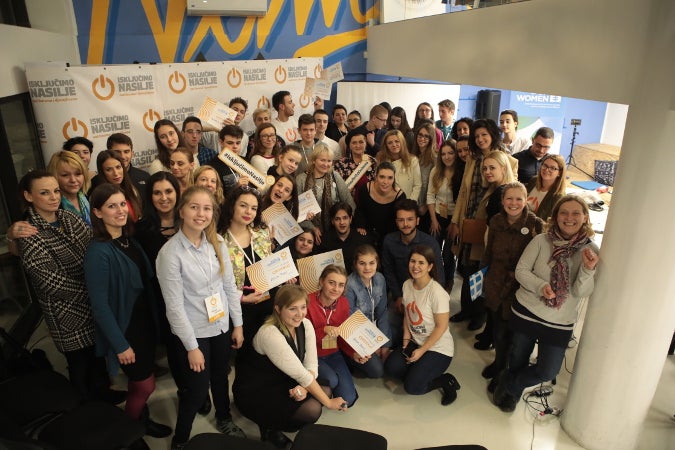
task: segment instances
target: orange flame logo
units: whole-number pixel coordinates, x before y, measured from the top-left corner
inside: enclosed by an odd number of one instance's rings
[[[227,79],[228,85],[232,88],[236,88],[240,86],[242,82],[243,78],[241,73],[240,72],[240,71],[233,67],[227,74]]]
[[[150,108],[143,115],[142,121],[144,126],[146,130],[150,132],[154,132],[154,122],[162,118],[159,113]]]
[[[92,85],[92,91],[95,96],[100,100],[105,101],[111,99],[115,92],[115,85],[111,79],[102,74],[93,80]],[[106,90],[108,91],[106,94]]]
[[[180,94],[186,90],[187,84],[185,76],[176,70],[169,76],[168,83],[170,90],[177,94]]]
[[[75,136],[82,136],[86,138],[88,135],[88,128],[85,123],[81,120],[72,117],[71,119],[64,123],[62,129],[62,133],[65,139],[67,140]]]
[[[275,81],[279,84],[283,84],[286,81],[287,77],[287,70],[280,65],[275,69],[274,74]]]

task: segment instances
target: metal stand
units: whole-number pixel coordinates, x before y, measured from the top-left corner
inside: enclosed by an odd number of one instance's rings
[[[570,152],[567,159],[566,164],[569,169],[570,166],[574,167],[581,172],[593,180],[595,180],[594,176],[586,172],[577,165],[574,156],[574,150],[576,137],[579,133],[577,130],[578,123],[573,122],[572,123],[573,127],[573,131],[572,135]]]

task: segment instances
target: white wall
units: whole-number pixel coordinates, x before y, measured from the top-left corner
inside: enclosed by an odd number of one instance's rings
[[[601,143],[621,147],[622,145],[626,121],[628,113],[628,105],[609,103],[608,102],[605,117],[601,138]]]
[[[638,2],[631,0],[537,0],[379,25],[368,29],[368,73],[409,77],[524,91],[545,92],[564,96],[627,104],[633,100],[629,95],[640,81],[644,48],[650,35],[649,22],[657,4],[665,0],[650,0]],[[391,49],[397,49],[394,56]]]

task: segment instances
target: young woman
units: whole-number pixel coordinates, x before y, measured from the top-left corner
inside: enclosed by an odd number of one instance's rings
[[[93,142],[84,137],[77,136],[67,140],[62,146],[62,150],[72,152],[81,158],[84,163],[85,168],[85,172],[88,176],[88,180],[92,178],[96,175],[96,172],[90,170],[89,167],[93,151]],[[87,189],[84,190],[86,193]]]
[[[347,148],[347,155],[335,162],[335,171],[341,176],[343,180],[347,180],[358,166],[365,161],[369,161],[371,165],[369,169],[362,175],[356,183],[351,191],[354,197],[356,202],[358,202],[357,193],[360,187],[373,180],[376,166],[376,160],[371,156],[366,154],[366,135],[364,129],[349,131],[345,139],[345,143]]]
[[[389,342],[367,358],[365,363],[361,364],[354,360],[348,360],[351,366],[357,370],[364,372],[368,378],[381,378],[384,373],[383,363],[391,352],[391,340],[392,336],[388,317],[386,284],[384,276],[378,271],[379,257],[374,247],[368,244],[359,246],[355,251],[353,262],[353,272],[348,276],[345,291],[345,295],[349,303],[349,315],[359,310],[380,329],[383,334],[389,338]]]
[[[19,186],[25,205],[24,216],[26,224],[36,229],[35,234],[13,241],[18,245],[20,260],[37,297],[46,324],[56,347],[66,358],[70,382],[84,399],[120,402],[124,399],[123,393],[109,390],[110,384],[103,359],[95,355],[95,327],[84,278],[84,254],[91,238],[91,229],[75,214],[59,208],[60,188],[56,178],[48,172],[34,169],[22,177]],[[59,152],[68,154],[82,165],[82,161],[72,152]],[[21,232],[23,225],[17,225]]]
[[[90,185],[90,181],[87,168],[82,160],[73,151],[62,151],[54,154],[49,163],[47,169],[58,181],[61,194],[61,208],[71,212],[79,216],[87,225],[91,226],[89,202],[84,193],[89,191]]]
[[[171,173],[170,164],[170,153],[180,146],[184,146],[181,133],[178,128],[171,120],[165,119],[159,119],[154,126],[154,136],[157,148],[157,155],[155,160],[149,165],[148,173],[153,174],[161,170]]]
[[[223,205],[225,199],[223,189],[222,182],[216,170],[212,167],[208,165],[202,165],[193,171],[193,184],[197,186],[204,187],[210,191],[211,191],[215,198],[218,205]]]
[[[418,105],[416,110],[414,123],[413,126],[413,131],[418,130],[421,125],[424,121],[430,121],[433,126],[435,120],[433,107],[427,102],[423,102]],[[441,146],[443,139],[443,135],[441,131],[434,127],[434,134],[437,148]]]
[[[142,215],[142,204],[140,195],[134,186],[124,167],[121,159],[113,152],[109,150],[102,150],[97,157],[97,164],[98,172],[107,183],[118,185],[124,194],[130,218],[132,222],[136,222]]]
[[[284,175],[291,176],[295,176],[298,167],[303,156],[302,148],[294,144],[290,144],[285,146],[281,149],[277,158],[277,163],[268,169],[267,174],[273,176],[277,179]]]
[[[500,113],[499,121],[499,125],[502,132],[502,141],[509,154],[515,154],[530,147],[532,143],[529,138],[521,137],[517,136],[518,122],[518,115],[516,111],[512,110],[505,110]]]
[[[296,236],[291,247],[291,254],[295,260],[314,255],[314,250],[315,244],[314,235],[311,229],[303,228],[303,231],[300,235]]]
[[[253,338],[254,353],[245,363],[238,366],[233,388],[234,400],[242,414],[259,425],[262,441],[269,441],[279,448],[284,448],[290,441],[281,431],[294,432],[306,425],[316,422],[321,415],[322,405],[333,410],[345,410],[345,400],[340,397],[330,398],[326,391],[316,381],[318,373],[317,346],[314,329],[307,317],[307,294],[300,286],[287,285],[281,287],[275,296],[273,312]]]
[[[282,203],[295,219],[298,217],[298,199],[294,184],[294,180],[291,175],[281,175],[274,184],[266,193],[262,200],[260,211],[263,211],[276,203]]]
[[[443,145],[437,157],[436,164],[430,173],[426,202],[429,210],[430,222],[430,234],[436,237],[443,252],[443,260],[445,273],[446,287],[450,292],[454,283],[455,260],[451,250],[452,244],[449,238],[449,231],[450,222],[455,205],[455,199],[458,193],[462,171],[459,167],[460,161],[456,154],[454,140],[448,140]],[[445,246],[442,241],[446,241]]]
[[[469,136],[472,123],[473,123],[473,119],[468,117],[464,117],[455,121],[451,130],[451,137],[456,140],[463,136]]]
[[[507,153],[501,151],[492,151],[483,159],[482,168],[483,175],[487,184],[487,188],[481,201],[478,206],[476,218],[485,218],[489,224],[490,219],[502,210],[502,194],[505,184],[516,181],[510,166]]]
[[[305,226],[312,227],[316,243],[321,244],[322,233],[331,227],[330,218],[328,212],[333,205],[339,201],[345,202],[355,209],[355,203],[343,179],[333,171],[333,158],[332,153],[326,145],[320,142],[315,145],[310,158],[310,162],[307,172],[299,174],[296,179],[296,189],[299,195],[311,189],[323,212],[317,214],[310,220],[302,221]]]
[[[406,194],[395,184],[396,170],[392,162],[384,161],[377,166],[374,180],[361,187],[357,195],[359,202],[355,214],[356,226],[360,231],[372,236],[379,250],[385,235],[396,230],[394,205],[398,200],[406,198]]]
[[[421,178],[421,186],[419,198],[412,198],[417,201],[419,206],[420,228],[425,231],[428,231],[430,226],[430,217],[427,206],[427,196],[430,173],[437,159],[438,152],[438,148],[433,137],[436,129],[433,123],[426,120],[423,120],[415,132],[415,141],[411,153],[417,157],[419,162]]]
[[[493,332],[492,340],[495,350],[495,360],[482,371],[482,377],[493,379],[487,389],[493,392],[497,382],[496,376],[506,367],[508,349],[511,342],[511,333],[508,327],[508,321],[511,315],[511,306],[515,298],[515,293],[519,286],[514,274],[517,262],[526,246],[534,237],[542,232],[544,223],[541,219],[528,210],[526,203],[526,189],[519,181],[505,184],[502,194],[503,209],[490,220],[486,249],[481,263],[481,267],[488,267],[483,289],[486,305],[492,318]]]
[[[172,440],[172,448],[182,448],[188,441],[195,416],[207,397],[210,383],[216,419],[216,428],[224,434],[245,437],[240,428],[231,419],[228,380],[230,348],[240,348],[243,342],[242,319],[238,291],[234,282],[231,265],[223,239],[216,232],[218,209],[212,193],[205,188],[194,186],[187,189],[181,196],[177,208],[181,221],[180,230],[161,249],[157,257],[157,274],[166,306],[166,313],[180,358],[182,377],[186,386],[184,393],[180,396],[175,434]],[[234,326],[230,330],[230,319]]]
[[[307,316],[314,328],[319,362],[318,373],[318,378],[325,381],[331,389],[334,395],[342,397],[349,407],[353,406],[358,397],[354,382],[345,358],[353,358],[358,364],[365,364],[369,358],[359,355],[344,341],[338,336],[337,327],[349,317],[349,304],[344,294],[347,278],[346,270],[342,267],[331,264],[324,268],[319,279],[319,290],[309,295],[309,300]]]
[[[593,291],[596,266],[599,260],[597,247],[591,240],[594,233],[589,221],[589,210],[583,199],[572,195],[566,195],[556,205],[548,222],[548,231],[537,236],[527,245],[515,268],[515,279],[520,284],[512,310],[509,326],[513,333],[508,359],[508,369],[501,373],[494,394],[494,402],[502,411],[509,412],[514,410],[525,388],[555,378],[559,371],[578,316],[578,311],[582,299],[591,295]],[[538,343],[537,364],[529,365],[529,358],[535,343]]]
[[[470,156],[471,152],[469,144],[468,136],[460,136],[456,141],[456,147],[459,159],[466,165],[467,160]]]
[[[409,261],[409,272],[411,277],[403,285],[404,322],[403,329],[403,348],[393,351],[385,363],[385,373],[404,382],[404,390],[410,395],[422,395],[433,390],[441,389],[443,393],[441,404],[448,405],[456,399],[460,385],[452,374],[444,373],[451,363],[454,352],[454,343],[448,328],[449,310],[449,295],[436,280],[435,254],[430,247],[421,245],[412,249]]]
[[[253,286],[246,271],[247,267],[272,254],[272,244],[269,231],[261,222],[260,197],[258,190],[247,187],[237,187],[228,198],[224,207],[222,226],[221,228],[232,264],[235,285],[242,293],[240,301],[244,324],[244,336],[253,337],[264,321],[272,312],[272,301],[267,301],[272,293],[260,290]],[[249,339],[243,352],[238,352],[238,356],[244,356],[250,349],[251,343]]]
[[[334,107],[332,112],[333,116],[333,121],[328,124],[325,134],[330,138],[337,142],[346,135],[349,130],[347,126],[347,109],[343,105],[337,104]]]
[[[409,124],[405,110],[402,107],[398,106],[393,108],[389,114],[386,129],[389,130],[399,130],[405,138],[408,148],[412,148],[414,141],[414,134]]]
[[[156,387],[153,371],[156,341],[155,320],[152,281],[153,270],[142,248],[129,234],[129,213],[125,195],[117,184],[104,183],[93,190],[91,197],[93,239],[87,248],[84,261],[84,274],[94,319],[97,326],[96,347],[99,354],[105,356],[110,374],[116,375],[120,367],[128,378],[128,393],[124,411],[132,418],[145,421],[146,434],[155,437],[167,437],[171,432],[170,427],[156,423],[149,419],[147,400]]]
[[[280,149],[277,140],[277,136],[276,129],[273,124],[267,122],[259,125],[256,131],[254,143],[252,152],[248,158],[253,166],[261,173],[266,174],[269,168],[273,166]]]
[[[536,215],[544,220],[548,220],[552,210],[557,201],[565,195],[566,165],[563,157],[559,155],[550,154],[543,157],[539,171],[535,179],[530,181],[527,185],[528,194],[527,198],[528,206]]]
[[[179,182],[181,192],[183,192],[193,184],[193,172],[195,164],[194,161],[194,154],[185,147],[179,147],[170,153],[170,166],[171,172]]]
[[[386,161],[390,162],[394,165],[396,174],[396,183],[405,193],[407,198],[417,200],[420,194],[422,185],[421,171],[419,161],[417,157],[409,153],[405,141],[401,132],[396,130],[386,132],[383,138],[383,148],[377,153],[377,161],[380,163]]]
[[[458,238],[459,242],[458,255],[461,259],[463,281],[461,297],[461,311],[450,318],[454,323],[470,319],[469,330],[476,330],[482,327],[485,321],[486,315],[481,301],[471,302],[469,288],[469,277],[478,270],[484,247],[483,241],[474,243],[466,242],[464,232],[465,219],[475,219],[487,184],[482,175],[483,159],[491,152],[496,150],[503,151],[501,142],[500,131],[495,122],[490,119],[480,119],[473,122],[469,139],[471,154],[466,163],[465,170],[452,219],[451,230],[450,234],[452,239]],[[507,155],[512,173],[517,173],[518,161]],[[479,218],[486,219],[487,215]]]

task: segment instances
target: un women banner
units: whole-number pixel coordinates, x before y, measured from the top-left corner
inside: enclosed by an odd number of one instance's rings
[[[272,94],[280,90],[290,91],[297,105],[296,116],[313,110],[313,100],[303,92],[306,76],[313,77],[322,70],[322,58],[300,58],[289,60],[207,62],[182,64],[87,66],[70,67],[60,63],[27,63],[26,75],[35,114],[43,154],[46,161],[61,148],[64,141],[75,136],[83,136],[94,142],[94,161],[98,152],[106,148],[107,138],[114,133],[128,134],[134,142],[134,166],[143,168],[149,165],[156,156],[156,148],[153,132],[154,123],[160,119],[170,119],[180,128],[186,116],[195,115],[206,97],[212,97],[226,104],[232,97],[242,97],[249,102],[249,114],[257,107],[271,107]]]

